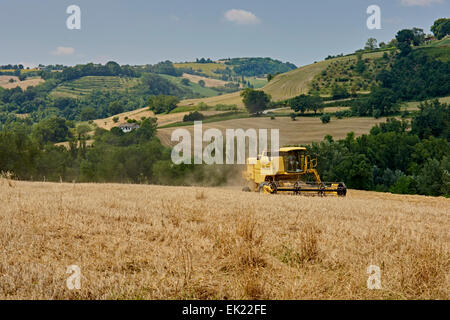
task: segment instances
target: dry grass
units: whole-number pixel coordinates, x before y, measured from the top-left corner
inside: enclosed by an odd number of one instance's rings
[[[233,188],[213,188],[165,187],[140,185],[33,183],[13,181],[6,175],[0,180],[0,200],[2,204],[0,219],[0,298],[41,299],[331,299],[449,299],[449,199],[350,191],[347,198],[317,198],[282,195],[274,196],[241,192]],[[81,290],[66,289],[67,267],[74,264],[80,266],[82,274]],[[381,267],[382,290],[367,290],[367,267],[373,264]]]
[[[24,90],[31,86],[36,86],[41,83],[45,82],[46,81],[39,77],[35,77],[27,79],[23,81],[20,81],[18,77],[14,76],[8,76],[0,75],[0,87],[2,87],[6,89],[11,89],[19,86],[21,88]],[[15,82],[10,83],[9,80],[14,78]]]
[[[234,104],[243,109],[244,105],[242,101],[242,97],[240,96],[240,92],[232,92],[234,93],[225,94],[207,98],[188,99],[182,100],[179,104],[179,106],[193,106],[197,105],[201,102],[208,104],[206,105],[214,106],[218,104],[227,104],[232,105]]]
[[[203,131],[213,127],[222,131],[225,138],[225,129],[236,129],[241,128],[245,130],[252,128],[257,130],[262,129],[279,129],[280,137],[280,145],[299,144],[309,144],[312,142],[317,142],[322,141],[325,135],[331,134],[335,140],[345,138],[348,132],[353,131],[356,136],[369,133],[371,128],[378,123],[385,122],[387,118],[351,118],[337,119],[333,118],[329,124],[323,124],[319,118],[307,117],[299,117],[293,122],[290,117],[279,117],[273,120],[267,117],[261,118],[247,118],[237,119],[208,123],[203,123]],[[157,134],[162,143],[169,145],[173,145],[179,142],[171,142],[171,133],[178,128],[174,127],[172,128],[165,128],[159,129]],[[185,126],[181,127],[190,131],[193,138],[193,126]]]
[[[94,120],[98,127],[103,128],[109,130],[113,127],[118,126],[123,123],[125,123],[128,119],[132,119],[140,121],[142,117],[156,117],[157,119],[158,126],[162,126],[182,121],[185,115],[189,114],[189,112],[182,112],[166,114],[160,114],[156,115],[147,107],[143,108],[118,114],[107,118]],[[225,111],[201,111],[202,114],[206,116],[210,116],[222,113]],[[116,124],[113,120],[114,116],[120,118]]]
[[[227,81],[226,81],[199,76],[185,73],[181,76],[191,81],[192,82],[197,83],[201,80],[203,80],[205,83],[205,87],[221,87],[228,83]]]

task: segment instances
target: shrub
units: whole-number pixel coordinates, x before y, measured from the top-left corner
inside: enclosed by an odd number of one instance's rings
[[[183,118],[183,122],[199,121],[204,119],[204,115],[201,113],[197,111],[193,111],[195,112],[190,112],[189,114],[184,116]]]
[[[330,122],[331,120],[331,116],[329,114],[325,114],[320,117],[320,118],[323,124],[326,124]]]
[[[149,105],[149,109],[155,113],[155,114],[168,113],[176,108],[178,103],[179,103],[179,99],[178,98],[174,96],[163,95],[159,95],[157,96],[153,96],[149,99],[148,103]]]
[[[112,119],[114,123],[117,123],[119,121],[119,117],[113,117],[113,119]]]
[[[197,106],[196,108],[201,111],[205,111],[209,109],[210,107],[205,103],[204,102],[200,102]]]
[[[214,110],[219,111],[237,111],[238,109],[237,105],[233,104],[234,105],[221,104],[217,104],[214,108]]]
[[[338,119],[341,119],[347,117],[352,117],[352,113],[351,110],[344,110],[342,111],[337,111],[335,114]]]

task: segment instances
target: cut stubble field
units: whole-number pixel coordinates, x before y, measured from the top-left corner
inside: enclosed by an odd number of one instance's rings
[[[0,183],[2,210],[0,217],[0,299],[299,299],[449,299],[449,251],[450,199],[418,196],[405,196],[350,190],[347,198],[316,198],[284,195],[269,195],[241,192],[236,188],[167,187],[144,185],[34,183],[2,179]],[[78,265],[82,273],[80,290],[69,290],[66,286],[68,265]],[[367,267],[375,264],[381,268],[381,290],[367,289]]]
[[[309,144],[322,141],[327,134],[332,135],[335,140],[345,138],[348,132],[353,131],[356,136],[369,133],[370,129],[375,125],[386,121],[386,118],[354,118],[334,119],[328,124],[323,124],[319,118],[311,117],[299,117],[293,122],[290,117],[277,117],[274,121],[267,117],[260,118],[246,118],[207,123],[203,123],[203,131],[212,128],[220,129],[225,137],[226,129],[241,129],[246,130],[252,128],[256,130],[263,129],[279,129],[280,142],[280,146]],[[171,128],[162,128],[158,129],[157,135],[163,144],[173,146],[179,143],[171,141],[172,132],[178,128],[173,127]],[[193,138],[194,126],[184,126],[180,128],[188,130]]]
[[[21,89],[25,90],[29,87],[37,86],[38,85],[46,81],[39,77],[35,77],[27,79],[23,81],[20,81],[18,77],[14,76],[6,76],[0,75],[0,87],[7,89],[12,89],[16,87],[20,87]],[[9,82],[10,78],[14,80],[14,82]]]

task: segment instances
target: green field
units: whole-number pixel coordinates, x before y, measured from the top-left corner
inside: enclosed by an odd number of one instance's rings
[[[138,84],[139,80],[135,78],[127,78],[115,76],[87,76],[71,81],[65,82],[60,85],[51,92],[51,96],[60,97],[79,98],[90,93],[95,90],[124,90],[132,87]]]
[[[168,75],[160,74],[160,76],[168,80],[177,86],[181,88],[189,89],[203,97],[210,97],[217,96],[219,92],[211,88],[205,87],[200,86],[198,83],[195,83],[191,81],[187,86],[183,85],[181,82],[183,78],[179,77],[176,77]]]
[[[263,87],[269,82],[265,79],[252,77],[246,77],[245,80],[250,82],[251,85],[256,89],[258,89]]]
[[[418,110],[418,106],[424,101],[414,101],[413,102],[409,102],[405,103],[402,107],[402,110],[414,111]],[[450,104],[450,96],[448,96],[446,97],[438,98],[438,99],[441,103],[445,103]],[[430,100],[425,100],[425,101],[429,101]],[[429,99],[432,100],[434,99]]]
[[[446,46],[450,46],[450,36],[448,36],[443,39],[436,41],[434,41],[430,44],[427,46],[433,47]]]

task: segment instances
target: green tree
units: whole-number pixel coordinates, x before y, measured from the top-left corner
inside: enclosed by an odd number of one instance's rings
[[[263,91],[247,88],[241,92],[241,97],[243,98],[243,102],[247,109],[250,114],[259,114],[268,107],[266,106],[270,103],[271,97]]]
[[[204,115],[201,113],[197,111],[193,111],[195,112],[191,112],[183,117],[183,122],[199,121],[204,119]]]
[[[56,117],[51,117],[40,122],[33,127],[33,135],[42,145],[49,142],[53,143],[65,141],[69,135],[69,130],[66,124],[66,120],[64,118]]]
[[[398,179],[394,185],[389,188],[389,192],[397,194],[416,194],[417,192],[417,184],[416,180],[412,177],[408,176],[403,176],[399,178]]]
[[[90,132],[92,130],[90,126],[85,124],[81,124],[77,126],[76,130],[78,135],[78,139],[81,140],[81,139],[86,138],[88,132]]]
[[[302,114],[306,112],[307,111],[314,111],[316,114],[318,110],[322,110],[324,106],[323,105],[323,100],[321,97],[317,96],[306,95],[302,94],[289,100],[288,104],[292,110],[293,109],[296,112],[301,112]]]
[[[331,90],[332,98],[335,99],[335,100],[348,98],[350,95],[347,90],[345,86],[341,86],[335,83],[335,85],[334,83]]]
[[[359,74],[361,75],[366,69],[366,66],[364,60],[362,59],[363,57],[361,52],[358,52],[356,56],[357,58],[357,62],[355,67],[355,71]]]
[[[397,43],[397,47],[400,51],[402,56],[407,56],[411,51],[411,45],[413,42],[415,38],[414,32],[411,30],[407,29],[403,29],[398,32],[396,36]]]
[[[164,113],[168,113],[177,107],[178,102],[179,104],[179,100],[177,97],[165,95],[156,95],[158,96],[153,96],[148,100],[149,109],[155,113],[156,114]]]
[[[199,80],[198,83],[200,86],[205,87],[206,84],[204,80]]]
[[[113,101],[115,102],[110,103],[108,108],[109,112],[110,115],[114,115],[119,114],[124,112],[124,109],[121,103],[117,101]]]
[[[423,29],[418,28],[414,28],[410,31],[412,31],[414,36],[413,38],[413,42],[414,46],[418,46],[423,44],[425,40],[425,34]]]
[[[431,28],[431,30],[437,39],[441,39],[450,34],[450,18],[444,18],[436,20]]]
[[[380,116],[387,115],[398,111],[399,109],[398,100],[397,96],[393,90],[385,88],[381,88],[377,87],[372,92],[369,97],[367,101],[368,105],[368,110],[373,113],[378,110]]]
[[[434,196],[438,196],[442,194],[442,188],[444,184],[445,168],[443,168],[438,160],[434,159],[428,159],[419,174],[417,178],[417,188],[420,193],[426,195]],[[447,169],[447,175],[448,173],[448,168]]]
[[[323,124],[326,124],[330,122],[331,120],[331,116],[329,114],[325,114],[320,117],[320,118]]]
[[[377,47],[377,41],[376,39],[371,37],[367,41],[364,49],[367,50],[375,50]]]
[[[432,136],[436,137],[440,137],[450,139],[449,123],[450,117],[450,109],[448,104],[441,103],[436,99],[430,102],[428,101],[424,102],[419,105],[419,112],[413,119],[411,124],[412,132],[417,135],[421,138],[426,138]]]
[[[85,121],[95,119],[97,116],[96,110],[92,107],[83,107],[81,110],[80,117],[82,121]]]

